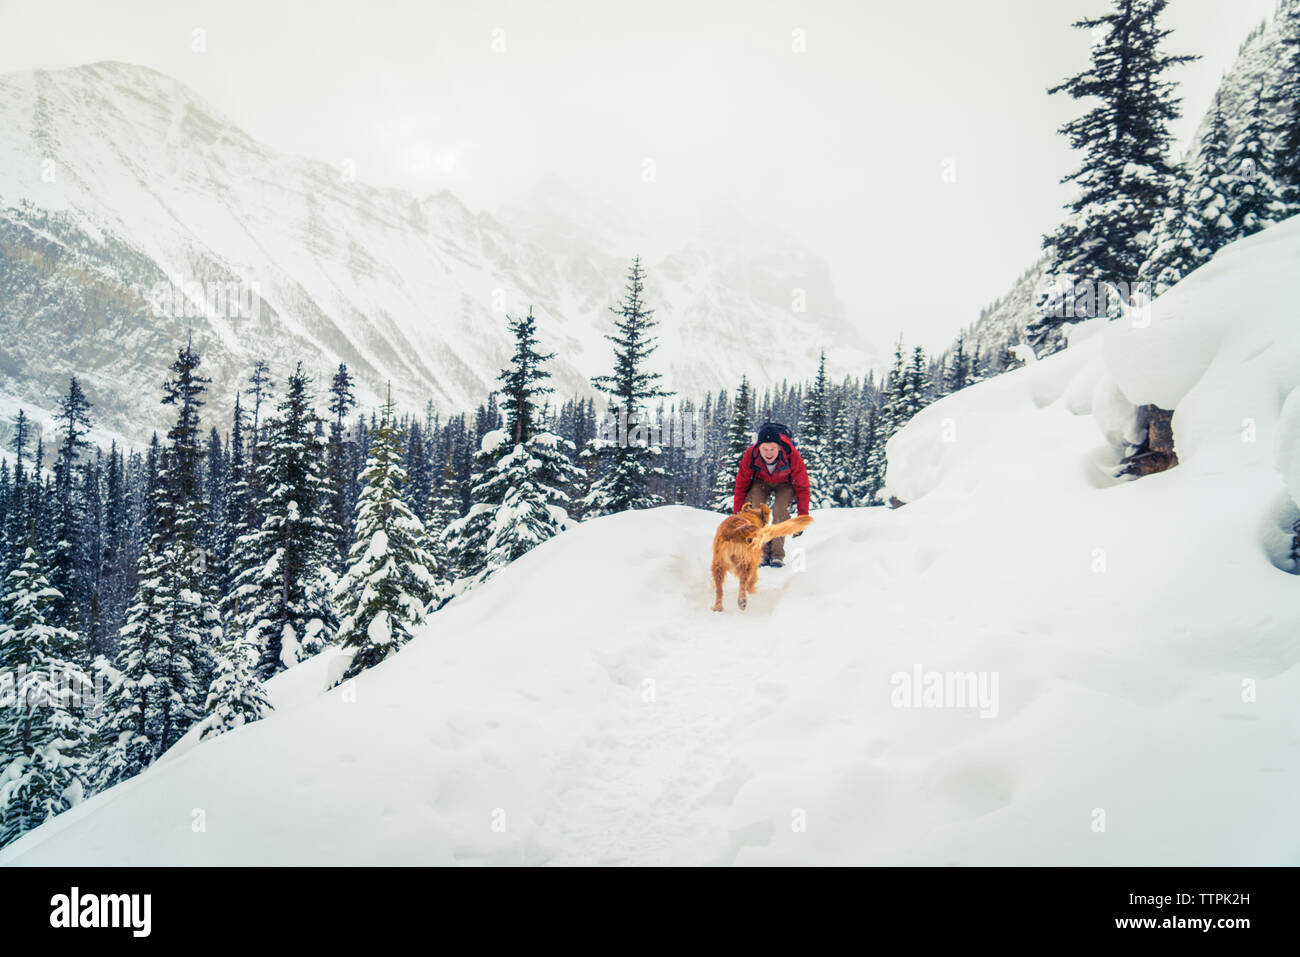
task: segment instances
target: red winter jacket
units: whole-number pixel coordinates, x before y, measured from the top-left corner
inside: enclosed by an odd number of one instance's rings
[[[810,502],[810,481],[802,458],[789,437],[782,433],[779,443],[781,447],[776,464],[776,470],[770,477],[756,445],[750,446],[740,459],[735,485],[733,513],[741,512],[752,483],[757,479],[776,485],[790,483],[794,489],[797,501],[797,515],[808,515]]]

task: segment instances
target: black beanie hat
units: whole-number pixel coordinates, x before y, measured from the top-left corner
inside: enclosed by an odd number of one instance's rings
[[[780,430],[774,425],[769,424],[763,426],[759,431],[757,435],[757,444],[761,445],[768,442],[779,443],[780,439]]]

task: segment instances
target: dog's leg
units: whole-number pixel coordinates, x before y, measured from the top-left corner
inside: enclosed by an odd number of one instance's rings
[[[740,610],[745,610],[747,606],[747,584],[750,578],[754,574],[753,565],[746,564],[737,569],[739,581],[738,598],[738,606]]]
[[[711,610],[719,612],[723,610],[723,586],[725,575],[725,570],[720,563],[714,562],[711,569],[715,588],[715,602]]]

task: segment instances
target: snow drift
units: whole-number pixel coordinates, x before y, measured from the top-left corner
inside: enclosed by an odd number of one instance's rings
[[[189,738],[144,774],[92,799],[0,852],[1,864],[363,864],[793,863],[1210,865],[1299,863],[1300,580],[1286,555],[1300,490],[1300,326],[1294,302],[1300,257],[1300,219],[1231,246],[1155,304],[1149,323],[1093,323],[1075,330],[1070,349],[931,405],[889,443],[889,486],[906,507],[827,511],[790,549],[785,570],[764,570],[747,613],[735,611],[735,581],[728,581],[726,613],[710,613],[709,544],[719,516],[675,506],[587,522],[538,548],[442,610],[400,654],[345,687],[322,693],[332,661],[324,654],[271,682],[278,710],[265,720],[199,745]],[[1180,465],[1134,482],[1112,478],[1136,405],[1171,407]]]

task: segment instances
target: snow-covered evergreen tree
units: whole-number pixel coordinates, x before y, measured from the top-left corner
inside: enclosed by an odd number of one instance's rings
[[[950,394],[961,390],[971,383],[972,379],[971,375],[972,369],[970,358],[965,349],[965,332],[959,334],[946,367],[943,372],[943,394]]]
[[[84,501],[85,493],[79,472],[80,459],[88,447],[85,437],[90,428],[89,410],[91,406],[77,378],[70,378],[69,390],[61,401],[58,420],[61,443],[56,457],[55,478],[57,493],[55,504],[55,546],[50,565],[50,583],[61,596],[52,603],[50,614],[52,623],[74,630],[82,626],[77,606],[77,597],[84,592],[83,580],[94,572],[84,565]]]
[[[753,408],[754,400],[753,391],[746,377],[742,375],[742,380],[737,390],[727,442],[714,478],[710,505],[712,510],[730,515],[733,510],[736,478],[741,458],[753,442],[754,436]]]
[[[345,362],[340,364],[331,381],[329,408],[331,416],[326,472],[326,478],[329,491],[329,515],[335,529],[336,543],[336,569],[340,571],[345,567],[353,535],[353,504],[347,466],[349,451],[345,425],[346,416],[356,404],[353,394],[353,380]]]
[[[829,387],[825,367],[825,354],[823,350],[820,358],[817,376],[806,397],[800,421],[800,435],[797,445],[806,467],[810,483],[810,508],[830,507],[833,503],[834,491],[831,480],[831,432]]]
[[[91,792],[89,761],[95,744],[94,729],[87,712],[93,696],[91,680],[77,662],[85,656],[78,634],[49,622],[59,595],[43,574],[35,549],[28,547],[18,565],[6,576],[0,608],[0,733],[0,847],[73,805]]]
[[[1272,157],[1273,174],[1280,190],[1280,199],[1286,206],[1285,216],[1300,213],[1300,0],[1283,0],[1277,14],[1277,27],[1282,48],[1281,61],[1275,75],[1275,82],[1265,98],[1276,117],[1271,131],[1275,137],[1275,150]]]
[[[914,347],[911,361],[902,377],[902,386],[899,405],[895,407],[899,420],[895,423],[894,431],[903,426],[930,402],[931,377],[926,357],[923,348],[919,345]]]
[[[1217,99],[1211,123],[1194,159],[1175,172],[1170,198],[1153,230],[1151,257],[1143,264],[1138,278],[1151,283],[1153,295],[1161,295],[1188,274],[1205,262],[1220,248],[1235,237],[1233,223],[1228,213],[1231,185],[1227,170],[1229,134],[1226,118]]]
[[[201,464],[205,451],[199,428],[199,411],[207,379],[196,373],[200,358],[188,342],[171,367],[174,376],[165,382],[163,403],[177,406],[177,419],[168,433],[168,445],[157,454],[157,474],[149,494],[152,515],[151,534],[137,565],[138,586],[120,637],[118,658],[115,664],[118,679],[108,693],[99,731],[106,748],[97,756],[97,775],[103,787],[138,773],[179,740],[201,715],[212,671],[212,656],[222,637],[217,611],[207,592],[205,557],[201,546],[203,510]]]
[[[504,501],[508,488],[506,479],[497,468],[498,462],[511,452],[511,447],[505,429],[494,429],[483,435],[478,450],[473,454],[470,484],[470,507],[465,514],[446,525],[441,536],[449,562],[448,577],[460,582],[453,590],[459,591],[475,582],[487,570],[496,511]]]
[[[1226,158],[1226,168],[1231,182],[1228,215],[1235,225],[1233,239],[1251,235],[1287,217],[1290,212],[1282,197],[1282,191],[1273,174],[1275,157],[1269,147],[1271,142],[1261,86],[1252,102],[1250,111],[1243,126],[1235,138]]]
[[[402,499],[401,489],[408,477],[402,465],[402,435],[395,421],[391,399],[382,407],[380,420],[371,437],[370,455],[362,478],[364,485],[357,504],[354,540],[350,549],[348,569],[338,582],[334,595],[339,617],[339,643],[352,657],[338,684],[390,657],[409,640],[415,628],[423,622],[429,608],[437,601],[439,590],[435,560],[424,547],[425,526]]]
[[[453,456],[449,454],[439,474],[439,479],[431,484],[425,523],[426,535],[425,548],[432,557],[440,578],[444,582],[456,576],[443,537],[444,530],[461,516],[462,499],[463,495]]]
[[[7,552],[4,568],[14,568],[21,560],[23,555],[32,542],[29,520],[31,510],[28,501],[33,492],[29,488],[29,475],[26,464],[28,453],[28,444],[31,438],[31,424],[24,410],[20,407],[13,421],[11,447],[14,453],[14,470],[7,512],[6,533]]]
[[[257,676],[259,651],[251,639],[252,633],[233,628],[217,653],[215,671],[204,705],[204,716],[200,724],[200,739],[205,740],[261,719],[272,707],[263,685]]]
[[[831,437],[829,452],[829,479],[831,504],[835,507],[852,507],[859,504],[855,496],[855,487],[859,479],[858,465],[860,461],[854,452],[847,402],[841,401],[832,414]]]
[[[879,410],[874,406],[869,410],[866,422],[862,428],[859,440],[859,453],[858,476],[852,488],[854,504],[863,505],[874,503],[880,488],[883,483],[883,474],[880,469],[878,447],[881,443],[879,436]]]
[[[1169,69],[1197,58],[1163,53],[1160,42],[1169,34],[1158,22],[1169,0],[1113,0],[1113,10],[1103,16],[1082,19],[1073,26],[1097,33],[1090,68],[1048,91],[1097,103],[1087,113],[1061,127],[1073,147],[1087,152],[1081,167],[1065,177],[1080,189],[1069,205],[1070,216],[1043,244],[1052,253],[1048,273],[1056,279],[1038,306],[1039,317],[1027,332],[1032,343],[1052,351],[1064,347],[1061,326],[1110,311],[1108,285],[1135,283],[1149,252],[1150,232],[1170,194],[1172,172],[1167,157],[1171,136],[1168,125],[1181,115],[1174,84],[1164,77]]]
[[[258,484],[265,490],[259,511],[264,516],[260,527],[245,534],[235,546],[235,561],[239,569],[231,598],[239,607],[238,618],[227,625],[254,633],[251,640],[260,650],[258,677],[262,680],[318,652],[333,640],[336,620],[330,598],[337,580],[332,570],[334,528],[328,517],[329,490],[324,473],[324,442],[318,431],[310,391],[310,379],[299,365],[289,378],[275,417],[264,425],[265,446],[258,469]]]
[[[885,448],[887,441],[907,421],[907,385],[908,381],[901,337],[896,345],[892,366],[880,394],[880,404],[876,415],[875,440],[868,451],[867,466],[867,485],[870,501],[878,501],[879,492],[883,488],[887,467]]]
[[[536,399],[553,391],[543,383],[550,376],[543,366],[554,354],[538,352],[535,321],[531,312],[523,319],[509,321],[515,339],[515,350],[509,366],[499,374],[506,427],[485,435],[477,460],[482,472],[471,493],[473,504],[465,516],[449,524],[444,536],[462,577],[480,581],[566,528],[570,521],[565,507],[570,499],[566,490],[581,482],[582,471],[572,464],[573,443],[544,428]]]
[[[645,402],[673,394],[658,385],[661,375],[647,371],[647,359],[658,347],[650,330],[658,324],[644,300],[644,273],[638,257],[633,260],[623,301],[619,307],[610,307],[616,316],[616,333],[605,337],[614,344],[615,366],[612,374],[592,378],[593,386],[610,397],[610,416],[607,423],[626,417],[626,435],[617,425],[613,434],[592,438],[582,453],[583,462],[594,462],[598,475],[582,504],[583,517],[594,517],[631,509],[652,507],[661,501],[650,490],[650,479],[665,475],[657,463],[662,450],[651,439]]]

